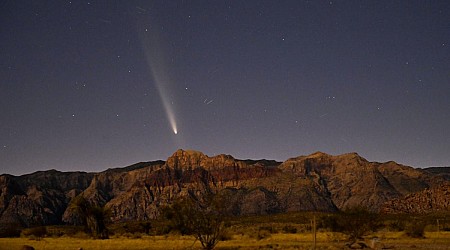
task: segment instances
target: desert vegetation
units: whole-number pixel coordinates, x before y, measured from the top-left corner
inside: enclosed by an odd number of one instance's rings
[[[86,232],[90,234],[92,237],[102,239],[107,239],[109,236],[108,228],[106,227],[106,223],[108,219],[109,210],[104,207],[93,205],[87,200],[82,196],[76,196],[72,201],[69,206],[75,211],[74,215],[78,217],[81,221],[84,227]]]
[[[231,215],[227,211],[227,197],[223,195],[209,195],[199,199],[195,199],[188,197],[176,200],[172,205],[163,208],[163,216],[169,223],[169,227],[179,232],[184,235],[193,235],[202,245],[203,249],[208,250],[213,249],[224,236],[226,228],[226,218]]]
[[[346,249],[358,247],[364,247],[378,249],[386,248],[403,249],[447,249],[450,244],[450,220],[446,220],[450,214],[446,213],[423,215],[408,215],[404,214],[392,215],[374,214],[359,208],[352,209],[337,213],[323,213],[301,212],[265,215],[243,216],[235,217],[224,212],[220,213],[212,208],[223,202],[212,199],[199,201],[185,199],[176,201],[169,207],[164,207],[164,215],[156,220],[126,222],[105,224],[109,233],[109,239],[101,239],[85,230],[84,226],[43,226],[22,229],[19,237],[12,237],[8,235],[0,240],[0,249],[19,249],[23,245],[29,245],[37,249],[125,249],[263,249],[314,249],[311,220],[315,215],[317,222],[317,238],[316,249]]]

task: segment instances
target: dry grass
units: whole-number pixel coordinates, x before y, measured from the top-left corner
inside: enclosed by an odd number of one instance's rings
[[[85,250],[117,250],[121,249],[130,250],[159,249],[201,249],[199,242],[194,242],[194,237],[171,235],[166,236],[144,236],[138,239],[133,239],[121,237],[104,240],[83,239],[67,237],[53,238],[44,238],[38,241],[25,238],[0,238],[0,249],[11,250],[19,249],[24,244],[33,246],[37,250],[73,250],[81,248]],[[290,234],[279,233],[273,234],[266,238],[258,240],[247,235],[234,235],[231,240],[220,242],[217,247],[218,250],[235,249],[312,249],[312,238],[311,234],[302,233],[298,234]],[[369,244],[372,238],[377,237],[379,242],[377,247],[392,247],[396,250],[401,249],[446,249],[450,250],[450,232],[427,232],[424,239],[414,239],[407,237],[401,232],[383,232],[366,237],[366,243]],[[320,232],[317,236],[317,249],[344,249],[346,239],[344,235],[336,233]]]
[[[193,237],[175,236],[149,236],[138,239],[123,238],[123,237],[104,240],[84,239],[67,237],[53,238],[44,238],[38,241],[25,238],[6,238],[0,239],[0,250],[12,250],[17,249],[19,250],[22,245],[28,245],[32,246],[37,250],[75,250],[81,248],[85,250],[133,250],[156,249],[184,249],[192,247],[193,245]],[[195,247],[200,248],[200,244],[195,243]]]

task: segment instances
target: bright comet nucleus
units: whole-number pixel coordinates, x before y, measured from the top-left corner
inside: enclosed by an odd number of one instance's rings
[[[169,122],[173,132],[177,134],[178,132],[173,103],[170,99],[170,86],[172,81],[168,67],[167,53],[165,53],[162,40],[161,35],[155,27],[151,29],[143,28],[142,23],[138,23],[138,28],[146,59],[152,74],[155,86],[162,101],[163,106]]]

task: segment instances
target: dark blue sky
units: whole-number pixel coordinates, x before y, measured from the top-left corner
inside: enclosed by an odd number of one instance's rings
[[[450,165],[450,1],[162,1],[3,1],[0,5],[0,172],[18,175],[45,169],[97,171],[150,160],[165,159],[179,148],[199,150],[209,155],[224,153],[240,158],[264,158],[281,160],[318,151],[334,154],[356,152],[371,161],[394,161],[416,167]]]

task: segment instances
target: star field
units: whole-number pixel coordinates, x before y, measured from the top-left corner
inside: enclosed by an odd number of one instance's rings
[[[5,1],[0,4],[0,50],[3,54],[0,58],[0,172],[18,175],[52,168],[64,171],[100,171],[107,168],[125,166],[141,161],[165,159],[179,148],[199,150],[209,155],[224,153],[240,158],[268,158],[282,161],[288,158],[320,151],[332,154],[356,152],[371,161],[394,161],[415,167],[450,166],[450,1],[163,1],[156,1],[39,1],[35,2]]]

